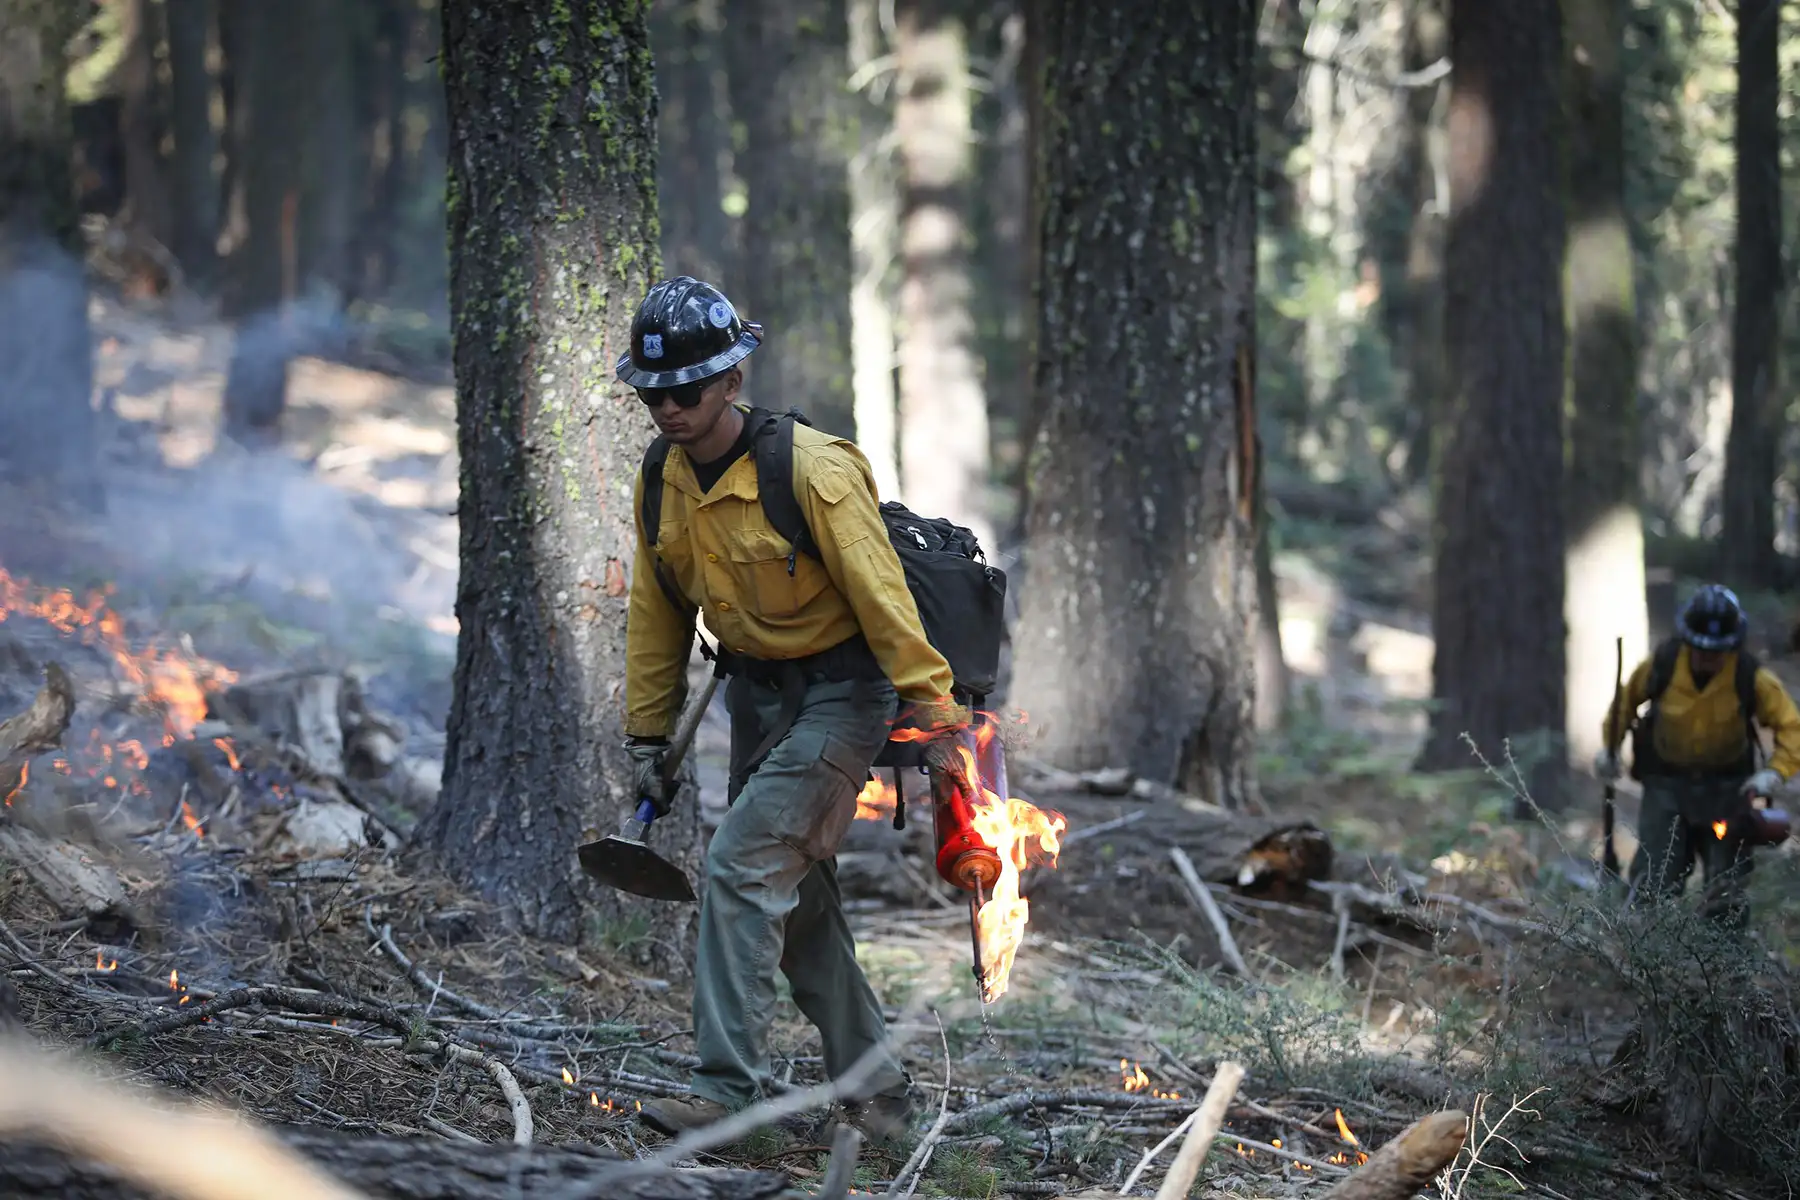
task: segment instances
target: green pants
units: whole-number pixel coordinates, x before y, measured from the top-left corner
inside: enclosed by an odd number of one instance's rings
[[[796,1005],[821,1033],[825,1071],[838,1078],[887,1034],[879,1003],[856,960],[854,942],[842,909],[834,858],[856,812],[856,799],[896,715],[896,694],[885,680],[809,684],[792,727],[759,764],[744,762],[781,718],[781,692],[739,675],[726,688],[732,721],[731,806],[710,843],[700,917],[693,1010],[699,1065],[691,1075],[694,1093],[736,1109],[769,1093],[768,1035],[775,1009],[777,968],[788,978]],[[902,1094],[911,1081],[891,1054],[859,1095]]]
[[[1646,899],[1670,899],[1680,894],[1697,859],[1703,867],[1705,880],[1702,914],[1731,929],[1742,930],[1748,925],[1747,881],[1752,868],[1752,849],[1734,826],[1722,840],[1716,836],[1712,822],[1730,819],[1746,809],[1749,801],[1741,794],[1742,781],[1734,779],[1695,781],[1653,777],[1645,780],[1638,829],[1640,846],[1628,872],[1634,896]]]

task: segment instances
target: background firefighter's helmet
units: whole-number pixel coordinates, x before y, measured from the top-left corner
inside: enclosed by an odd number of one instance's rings
[[[620,356],[616,366],[617,378],[635,388],[670,388],[708,378],[732,367],[753,352],[761,342],[761,325],[742,321],[728,298],[715,286],[686,275],[655,283],[639,307],[631,327],[629,352]]]
[[[1747,616],[1734,592],[1721,585],[1709,584],[1696,591],[1682,610],[1677,623],[1679,636],[1690,645],[1703,651],[1721,651],[1735,649],[1743,644],[1747,631]]]

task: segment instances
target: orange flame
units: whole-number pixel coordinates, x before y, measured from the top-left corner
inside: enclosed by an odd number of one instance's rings
[[[1119,1064],[1123,1090],[1127,1092],[1134,1092],[1149,1087],[1149,1079],[1138,1063],[1128,1063],[1128,1060],[1122,1058]]]
[[[1360,1149],[1360,1141],[1348,1126],[1340,1109],[1334,1109],[1334,1114],[1339,1134],[1342,1139],[1355,1149],[1353,1158],[1350,1153],[1338,1152],[1325,1161],[1335,1164],[1348,1165],[1359,1165],[1368,1161],[1369,1155]]]
[[[178,976],[178,971],[172,968],[169,978],[169,987],[173,990],[180,988]]]
[[[181,819],[188,830],[192,832],[197,839],[204,838],[204,829],[202,823],[197,817],[186,800],[181,800],[180,805]]]
[[[567,1067],[563,1067],[561,1071],[563,1082],[567,1085],[574,1085],[576,1080]]]
[[[4,797],[4,805],[10,808],[15,797],[21,792],[28,782],[30,763],[28,759],[20,764],[20,776],[18,784]]]
[[[903,743],[927,741],[940,736],[939,731],[912,727],[903,727],[891,731],[888,740],[892,742]]]
[[[1334,1114],[1340,1137],[1345,1141],[1353,1146],[1360,1146],[1360,1141],[1349,1128],[1340,1109],[1334,1109]]]
[[[1021,873],[1039,854],[1053,864],[1060,852],[1060,835],[1067,827],[1067,820],[1059,813],[1045,811],[1018,797],[1001,797],[981,783],[976,760],[966,746],[960,746],[967,778],[975,782],[979,797],[972,806],[971,828],[1000,858],[1001,872],[976,917],[982,953],[981,970],[988,1002],[998,999],[1006,991],[1012,964],[1028,923],[1029,903],[1020,893]]]
[[[1717,840],[1724,840],[1726,836],[1729,826],[1727,821],[1720,820],[1712,823],[1712,828]]]
[[[236,771],[240,770],[240,760],[231,739],[223,737],[217,737],[212,740],[214,745],[223,752],[226,757],[231,770]]]
[[[856,819],[875,820],[889,818],[893,815],[897,801],[895,790],[891,783],[879,777],[873,777],[865,785],[857,799]]]
[[[96,957],[93,969],[104,972],[111,972],[116,970],[118,966],[116,958],[111,960],[110,964],[106,963],[100,951],[96,951]]]

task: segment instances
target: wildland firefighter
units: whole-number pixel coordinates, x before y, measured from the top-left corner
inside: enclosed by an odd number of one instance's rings
[[[1636,667],[1616,697],[1603,727],[1603,747],[1596,759],[1595,772],[1608,781],[1620,775],[1620,744],[1628,733],[1632,742],[1632,774],[1643,786],[1638,831],[1640,845],[1630,869],[1633,899],[1665,899],[1679,894],[1697,858],[1705,873],[1704,915],[1732,929],[1743,930],[1748,922],[1747,882],[1752,866],[1752,810],[1765,809],[1773,792],[1800,769],[1800,713],[1778,678],[1743,649],[1749,621],[1735,593],[1719,584],[1699,588],[1678,615],[1676,633]],[[1767,763],[1758,767],[1758,724],[1774,732],[1774,750]]]
[[[692,1005],[698,1065],[691,1074],[691,1098],[646,1102],[642,1119],[667,1135],[711,1122],[770,1093],[768,1035],[776,1004],[776,972],[786,975],[795,1004],[820,1032],[826,1072],[838,1078],[886,1036],[881,1008],[859,965],[838,889],[834,858],[856,811],[856,799],[898,718],[919,732],[926,765],[960,775],[952,742],[971,714],[955,701],[951,665],[928,638],[880,510],[869,463],[853,443],[739,402],[742,361],[762,343],[762,326],[744,321],[720,289],[685,275],[653,285],[637,312],[616,376],[637,391],[659,431],[636,481],[637,549],[629,599],[625,731],[638,794],[666,813],[673,788],[666,780],[668,740],[685,698],[686,671],[699,613],[713,636],[730,719],[729,809],[706,851]],[[911,1117],[910,1079],[886,1049],[886,1060],[844,1108],[848,1120],[879,1141],[900,1133]],[[778,533],[772,515],[795,502],[810,546]],[[777,465],[788,486],[762,487]]]

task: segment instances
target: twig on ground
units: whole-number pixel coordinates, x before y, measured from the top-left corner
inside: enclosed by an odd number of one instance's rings
[[[1140,808],[1120,817],[1076,830],[1061,839],[1061,844],[1064,848],[1079,841],[1128,826],[1144,818],[1148,813],[1148,809]]]
[[[1066,1089],[1017,1093],[953,1114],[947,1126],[948,1130],[954,1131],[994,1116],[1012,1115],[1034,1108],[1057,1108],[1086,1106],[1164,1111],[1186,1109],[1187,1101],[1165,1100],[1136,1093],[1106,1090]]]
[[[1457,1153],[1446,1159],[1434,1173],[1437,1177],[1440,1191],[1445,1200],[1459,1200],[1473,1170],[1479,1165],[1498,1172],[1522,1188],[1516,1177],[1505,1168],[1484,1160],[1482,1156],[1491,1142],[1498,1141],[1520,1154],[1518,1147],[1500,1131],[1514,1114],[1536,1115],[1535,1111],[1522,1106],[1545,1089],[1540,1087],[1527,1094],[1523,1099],[1515,1099],[1498,1121],[1488,1123],[1485,1112],[1488,1097],[1485,1093],[1477,1095],[1467,1116],[1463,1118],[1461,1135],[1457,1144]],[[1455,1164],[1462,1153],[1468,1154],[1468,1162],[1458,1170]],[[1405,1138],[1404,1132],[1392,1145]]]
[[[1272,1144],[1259,1141],[1231,1132],[1222,1131],[1215,1136],[1215,1142],[1219,1144],[1229,1143],[1300,1164],[1321,1175],[1342,1175],[1349,1174],[1348,1168],[1304,1155]]]
[[[844,1200],[852,1183],[862,1141],[861,1134],[854,1126],[845,1123],[839,1125],[835,1133],[828,1166],[819,1191],[814,1200]]]
[[[480,1139],[437,1118],[429,1115],[422,1118],[422,1122],[431,1130],[450,1140],[470,1144],[481,1144]]]
[[[1214,1078],[1194,1116],[1194,1123],[1158,1191],[1156,1200],[1179,1200],[1186,1197],[1223,1123],[1226,1111],[1245,1074],[1244,1067],[1232,1061],[1218,1065]],[[1205,894],[1202,886],[1198,891]]]
[[[442,1050],[453,1060],[480,1067],[486,1071],[500,1089],[507,1100],[513,1121],[513,1145],[529,1146],[533,1140],[534,1126],[530,1107],[516,1079],[508,1068],[497,1060],[451,1042],[442,1042]]]
[[[1178,846],[1170,846],[1169,856],[1178,871],[1190,898],[1206,917],[1214,929],[1225,961],[1241,978],[1254,979],[1238,948],[1224,916],[1210,892],[1201,880],[1189,856]]]
[[[1330,963],[1333,978],[1340,984],[1344,983],[1346,976],[1345,952],[1350,923],[1350,907],[1347,899],[1340,894],[1332,896],[1332,903],[1337,922],[1336,935]]]
[[[1292,1117],[1253,1101],[1240,1099],[1237,1103],[1240,1107],[1254,1114],[1276,1122],[1287,1128],[1296,1129],[1329,1140],[1342,1140],[1337,1132],[1325,1129],[1300,1119]]]
[[[922,1173],[932,1151],[943,1135],[949,1117],[948,1110],[951,1080],[951,1059],[941,1018],[934,1010],[934,1017],[938,1017],[938,1026],[944,1053],[945,1075],[944,1091],[938,1115],[932,1127],[921,1141],[886,1191],[886,1195],[894,1196],[902,1185],[902,1181],[906,1181],[904,1195],[910,1195],[916,1185],[918,1175]]]
[[[1196,1108],[1173,1130],[1157,1144],[1145,1152],[1136,1166],[1127,1176],[1118,1193],[1122,1196],[1129,1195],[1132,1188],[1142,1174],[1156,1158],[1190,1128],[1200,1113],[1200,1109]]]

